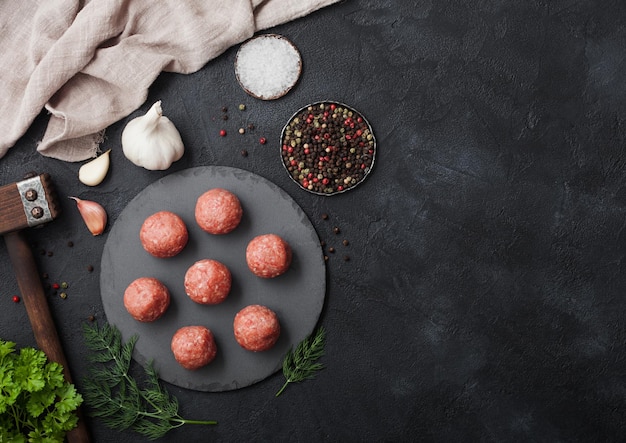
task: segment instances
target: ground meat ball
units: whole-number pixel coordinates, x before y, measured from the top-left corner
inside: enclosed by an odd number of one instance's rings
[[[251,351],[264,351],[273,347],[279,337],[281,328],[277,315],[270,309],[261,305],[249,305],[236,314],[233,325],[235,338],[239,345],[245,349]]]
[[[240,202],[236,195],[227,190],[219,188],[215,188],[205,192],[197,200],[195,208],[195,215],[196,221],[201,229],[211,234],[225,234],[234,230],[239,224],[241,220],[243,212]]]
[[[174,256],[181,252],[188,242],[188,231],[184,222],[178,215],[168,211],[160,211],[148,217],[144,222],[140,230],[140,238],[142,245],[147,252],[156,257],[161,258],[166,258]]]
[[[225,300],[231,289],[232,278],[229,269],[223,264],[218,261],[209,259],[204,259],[196,262],[187,270],[184,280],[184,285],[186,293],[194,302],[202,304],[218,304]]]
[[[249,242],[246,251],[246,259],[249,269],[256,275],[263,278],[274,278],[286,272],[289,268],[292,258],[292,251],[290,246],[287,242],[277,235],[273,234],[264,234],[256,237]]]
[[[212,361],[215,357],[217,353],[217,347],[212,333],[208,328],[201,326],[186,326],[177,330],[172,339],[171,344],[171,349],[177,362],[186,369],[193,370],[199,369]]]
[[[147,277],[142,277],[133,281],[125,290],[123,300],[125,307],[132,317],[141,322],[151,322],[161,317],[170,305],[170,295],[166,286],[155,278]]]

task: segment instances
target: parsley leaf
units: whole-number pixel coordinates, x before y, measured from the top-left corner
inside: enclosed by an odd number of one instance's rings
[[[0,442],[6,441],[17,442],[38,441],[63,442],[66,432],[77,426],[78,418],[76,413],[83,400],[73,385],[64,380],[62,366],[57,363],[48,361],[46,356],[42,351],[28,347],[17,350],[14,342],[0,340]]]

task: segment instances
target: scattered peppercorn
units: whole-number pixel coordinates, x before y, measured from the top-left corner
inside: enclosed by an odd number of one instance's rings
[[[72,241],[68,241],[67,246],[71,248],[72,246],[73,248],[74,244]]]
[[[16,295],[15,294],[12,298],[12,301],[15,303],[19,303],[20,301],[20,297]]]
[[[346,239],[345,238],[342,242],[342,243],[344,246],[348,246],[349,245],[349,241]]]
[[[248,129],[250,130],[254,130],[255,127],[254,124],[250,123],[248,125]]]
[[[223,129],[221,130],[220,130],[219,134],[221,137],[225,137],[227,135],[227,131]]]
[[[228,120],[228,116],[229,115],[225,114],[222,116],[222,120],[226,121]]]
[[[351,258],[347,255],[344,255],[343,258],[344,261],[349,261],[350,259]]]
[[[261,145],[265,145],[267,143],[267,139],[265,137],[261,137],[259,140],[259,142]]]
[[[88,265],[87,267],[87,271],[89,272],[93,272],[94,268],[92,265]]]
[[[40,255],[46,255],[46,253],[45,249],[40,249]]]
[[[339,227],[335,227],[334,226],[333,231],[335,234],[339,234],[341,232]]]
[[[376,145],[374,136],[368,123],[358,112],[344,105],[328,102],[319,102],[303,108],[294,115],[283,129],[281,140],[281,152],[283,163],[289,174],[302,188],[318,194],[330,195],[350,189],[362,182],[371,170],[374,161]]]
[[[222,112],[224,113],[228,112],[228,108],[225,106],[221,108]]]
[[[329,216],[327,215],[329,214],[323,213],[321,216],[323,220],[328,220]]]
[[[329,247],[328,250],[328,252],[333,253],[335,252],[335,248],[333,247]]]
[[[95,321],[95,316],[93,315],[89,315],[88,317],[88,321],[91,322]]]
[[[52,257],[54,255],[53,251],[48,251],[47,254],[48,257]]]
[[[326,245],[326,243],[323,239],[321,242],[320,240],[320,245],[323,247],[327,246]]]
[[[326,255],[324,255],[324,261],[328,261],[329,259],[330,258]]]
[[[43,280],[44,279],[48,279],[49,277],[48,273],[44,272],[42,275]]]
[[[247,157],[248,155],[248,151],[244,149],[242,151],[241,149],[241,154],[243,157]]]

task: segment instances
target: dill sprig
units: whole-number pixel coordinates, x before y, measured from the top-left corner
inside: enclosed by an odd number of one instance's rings
[[[144,387],[140,387],[136,380],[129,372],[133,350],[138,338],[135,334],[124,344],[120,332],[116,327],[106,323],[99,327],[95,325],[84,324],[83,330],[87,347],[94,352],[89,359],[95,364],[90,370],[88,376],[83,381],[83,393],[86,404],[90,407],[92,416],[100,418],[107,427],[117,430],[130,429],[152,440],[162,437],[170,430],[188,424],[215,425],[216,421],[187,420],[181,417],[178,412],[179,405],[177,399],[169,394],[160,384],[157,372],[151,362],[145,367]]]
[[[303,340],[298,344],[295,350],[290,349],[283,361],[282,371],[286,380],[282,387],[274,396],[278,397],[290,383],[299,382],[314,378],[316,374],[319,370],[323,369],[323,365],[316,361],[324,355],[325,335],[324,327],[320,327],[316,332]]]

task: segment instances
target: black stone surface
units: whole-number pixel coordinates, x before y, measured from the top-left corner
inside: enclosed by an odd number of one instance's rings
[[[136,334],[139,338],[135,347],[135,359],[143,365],[151,361],[162,379],[180,387],[202,391],[217,392],[247,387],[264,379],[282,368],[283,356],[314,331],[324,304],[326,289],[325,264],[319,238],[309,218],[286,192],[259,176],[243,169],[221,166],[201,166],[173,173],[148,186],[127,205],[110,231],[102,254],[100,284],[101,298],[107,320],[121,331],[124,341]],[[176,256],[165,259],[153,257],[143,249],[139,235],[144,219],[163,209],[178,214],[187,226],[189,237],[186,247]],[[235,340],[233,329],[234,316],[244,307],[256,304],[266,306],[275,312],[280,321],[280,337],[272,349],[262,352],[245,351]],[[202,230],[195,221],[195,205],[199,196],[212,188],[223,188],[235,193],[243,209],[242,221],[231,233],[220,235],[211,235]],[[217,260],[229,269],[232,279],[231,291],[222,303],[208,306],[195,303],[186,295],[184,284],[186,271],[196,262],[204,259]],[[164,315],[156,321],[147,323],[138,322],[126,311],[123,301],[124,291],[132,281],[141,277],[156,277],[170,290],[170,305]],[[287,272],[273,279],[259,278],[249,270],[246,260],[246,246],[255,236],[276,233],[291,246],[292,262]],[[172,337],[179,328],[194,325],[205,326],[213,332],[218,350],[217,356],[208,366],[192,371],[185,369],[176,361],[170,348]]]
[[[172,172],[203,165],[233,166],[261,175],[286,190],[305,211],[329,250],[327,296],[320,322],[328,331],[324,370],[314,380],[291,386],[278,398],[273,397],[284,381],[280,372],[249,388],[221,393],[205,393],[167,386],[178,397],[183,417],[217,419],[220,425],[210,428],[186,426],[169,433],[162,441],[343,441],[350,442],[393,441],[623,441],[625,436],[626,351],[625,301],[626,205],[626,75],[626,5],[623,1],[557,0],[548,2],[363,0],[346,1],[270,31],[287,36],[301,51],[304,69],[297,85],[285,97],[269,103],[252,99],[238,86],[233,69],[236,46],[193,75],[162,74],[152,86],[147,103],[134,114],[110,127],[103,148],[112,148],[112,169],[102,185],[88,189],[76,180],[79,166],[41,157],[34,149],[45,129],[45,112],[0,164],[1,183],[14,182],[29,170],[51,172],[61,196],[72,195],[101,202],[109,212],[111,227],[127,203],[149,184]],[[288,179],[277,153],[280,130],[292,113],[306,103],[330,99],[343,102],[362,112],[373,126],[379,145],[375,171],[356,190],[329,198],[307,194]],[[91,237],[70,199],[62,199],[64,214],[50,226],[28,232],[45,282],[68,281],[67,300],[51,294],[49,301],[78,386],[89,365],[80,329],[90,315],[105,321],[99,286],[99,263],[107,235]],[[165,113],[180,129],[187,153],[166,172],[151,172],[132,166],[123,156],[119,140],[125,124],[160,98]],[[34,344],[24,306],[10,301],[17,289],[4,246],[0,246],[0,336],[26,346]],[[98,421],[89,421],[96,442],[142,442],[134,433],[110,431]],[[237,130],[251,123],[256,127],[242,135]],[[227,105],[229,120],[221,119]]]

